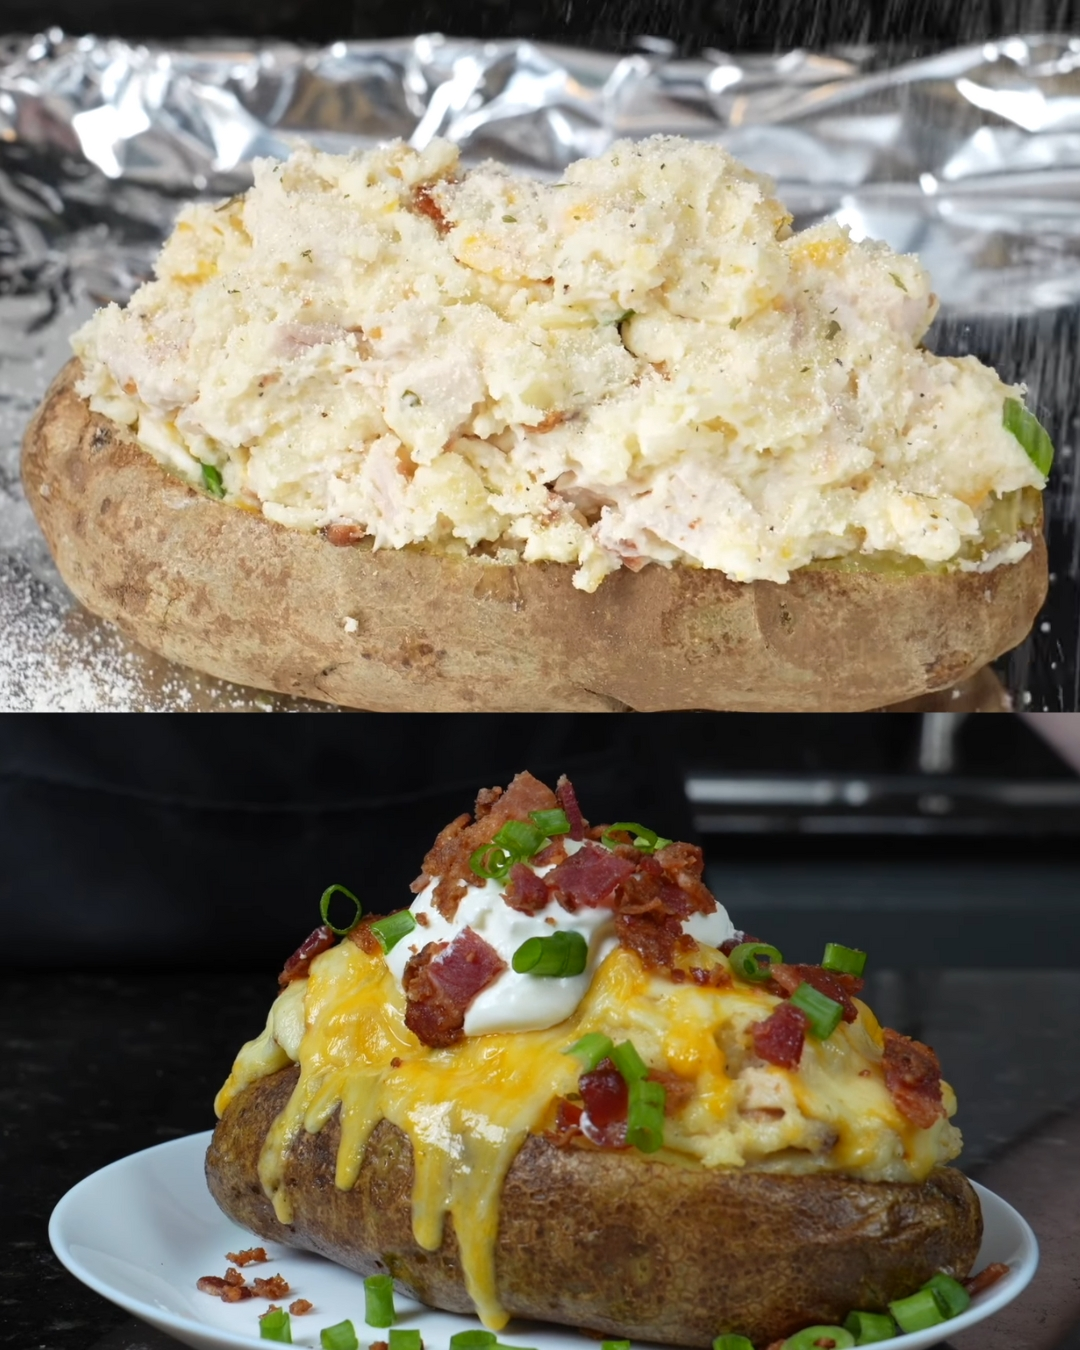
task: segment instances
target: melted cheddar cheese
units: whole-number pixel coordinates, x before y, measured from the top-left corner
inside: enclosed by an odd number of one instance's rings
[[[219,1116],[247,1085],[295,1061],[301,1067],[297,1088],[266,1139],[260,1161],[260,1179],[282,1223],[292,1216],[283,1180],[289,1149],[301,1130],[316,1132],[340,1109],[341,1136],[335,1183],[344,1190],[355,1184],[371,1130],[384,1117],[408,1135],[414,1154],[413,1228],[417,1242],[428,1251],[439,1248],[446,1214],[453,1215],[467,1288],[485,1325],[497,1330],[508,1321],[495,1293],[494,1250],[502,1182],[525,1138],[551,1126],[557,1099],[575,1093],[581,1064],[565,1050],[589,1031],[631,1040],[649,1067],[675,1073],[694,1084],[689,1104],[665,1120],[664,1148],[655,1155],[639,1155],[643,1165],[725,1166],[798,1173],[837,1171],[872,1181],[917,1181],[959,1152],[960,1134],[945,1118],[922,1130],[900,1116],[883,1081],[881,1029],[868,1007],[858,1002],[859,1016],[823,1041],[808,1037],[797,1070],[781,1069],[756,1057],[749,1028],[769,1015],[781,1001],[761,988],[738,981],[728,988],[705,987],[648,973],[634,953],[620,947],[606,958],[572,1017],[548,1029],[469,1036],[449,1049],[430,1049],[405,1028],[403,992],[384,960],[346,941],[313,960],[308,978],[290,983],[274,1004],[263,1034],[243,1047],[215,1104]],[[702,945],[693,960],[727,967],[724,956]],[[951,1115],[956,1101],[946,1085],[944,1100]]]

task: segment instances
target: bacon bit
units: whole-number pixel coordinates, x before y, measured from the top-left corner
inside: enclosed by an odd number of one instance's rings
[[[972,1298],[989,1288],[1005,1275],[1009,1273],[1010,1267],[1006,1264],[998,1262],[990,1264],[977,1274],[968,1278],[962,1282],[965,1289]]]
[[[567,1147],[574,1138],[582,1134],[580,1123],[583,1112],[583,1107],[564,1098],[559,1098],[553,1127],[545,1133],[545,1137],[558,1147]]]
[[[265,1248],[257,1247],[258,1248],[245,1249],[237,1253],[226,1253],[226,1259],[241,1267],[254,1263],[266,1262],[268,1258]]]
[[[621,1148],[626,1146],[626,1125],[628,1106],[628,1089],[625,1081],[611,1060],[607,1057],[598,1064],[596,1069],[580,1075],[578,1087],[584,1101],[584,1110],[580,1120],[580,1128],[585,1137],[598,1146],[608,1148]]]
[[[251,1298],[256,1291],[244,1285],[229,1285],[227,1282],[221,1293],[222,1302],[231,1303],[242,1301]]]
[[[347,935],[350,940],[369,956],[375,957],[383,954],[383,949],[375,933],[371,930],[371,926],[375,921],[377,916],[372,915],[361,920]]]
[[[212,1276],[198,1278],[196,1285],[197,1289],[212,1296],[219,1297],[221,1296],[226,1286],[225,1281],[222,1277]]]
[[[530,860],[530,865],[535,868],[544,867],[553,867],[566,860],[568,856],[565,844],[567,836],[561,835],[552,839],[550,843]]]
[[[531,811],[555,808],[557,801],[550,789],[527,771],[517,775],[505,792],[498,788],[482,790],[477,797],[475,822],[470,824],[468,815],[460,816],[441,831],[424,860],[421,877],[412,883],[414,892],[420,892],[434,876],[440,878],[433,897],[435,906],[447,921],[453,921],[460,900],[469,885],[483,885],[483,880],[472,871],[468,861],[475,850],[490,842],[506,822],[512,819],[527,821]]]
[[[476,995],[506,969],[506,964],[494,949],[470,928],[465,927],[451,943],[429,943],[406,964],[402,982],[407,1001],[405,1024],[425,1044],[439,1049],[462,1040],[465,1013]]]
[[[418,911],[414,916],[416,922],[419,926],[426,927],[430,926],[430,919],[427,913],[423,911]]]
[[[396,1056],[391,1059],[390,1063],[390,1067],[395,1068],[395,1069],[401,1067],[403,1060],[399,1057]]]
[[[679,984],[686,982],[687,978],[687,972],[677,967],[670,970],[669,977],[672,983]],[[696,972],[702,976],[707,974],[703,971]],[[695,981],[702,984],[705,981]]]
[[[309,1300],[301,1298],[293,1301],[289,1306],[289,1313],[295,1315],[302,1315],[308,1313],[314,1306]]]
[[[582,906],[595,908],[611,897],[616,888],[635,872],[635,864],[600,846],[587,844],[544,878],[545,883],[563,908],[572,913]]]
[[[750,934],[737,932],[734,936],[720,945],[719,950],[726,956],[730,956],[737,946],[747,943],[760,943],[762,940]]]
[[[287,1281],[278,1273],[268,1279],[255,1277],[252,1286],[252,1290],[256,1296],[272,1299],[282,1297],[290,1293],[290,1287]]]
[[[566,775],[561,775],[557,782],[556,795],[558,803],[562,808],[570,825],[569,838],[575,841],[580,841],[584,840],[587,823],[584,819],[572,784]]]
[[[337,937],[328,925],[322,925],[310,933],[286,962],[278,978],[279,987],[283,988],[293,981],[307,976],[311,961],[318,955],[336,945]]]
[[[365,529],[360,525],[353,523],[333,523],[324,527],[322,531],[324,537],[330,544],[341,547],[353,545],[361,541],[366,535]]]
[[[750,1031],[756,1053],[763,1059],[780,1067],[794,1070],[800,1061],[809,1020],[801,1009],[790,1003],[783,1003],[768,1018],[751,1026]]]
[[[889,1028],[885,1028],[883,1064],[886,1085],[900,1114],[920,1128],[929,1128],[946,1113],[942,1099],[939,1061],[932,1049]]]
[[[431,196],[429,187],[425,185],[419,185],[413,191],[411,205],[413,211],[432,220],[439,234],[444,235],[449,232],[450,227],[441,209],[435,200]]]
[[[718,965],[707,969],[696,967],[690,967],[688,972],[679,972],[689,974],[690,979],[697,985],[716,988],[728,988],[733,986],[733,980],[730,973]],[[670,976],[674,979],[677,972],[673,969]]]
[[[648,1080],[659,1083],[665,1090],[665,1115],[674,1115],[684,1108],[694,1096],[694,1083],[672,1071],[657,1069],[650,1069],[646,1076]]]
[[[616,934],[621,945],[636,952],[647,969],[670,969],[674,966],[676,953],[684,936],[681,918],[675,915],[658,914],[650,912],[645,914],[616,914],[615,925]]]
[[[520,862],[514,864],[510,871],[508,882],[504,889],[505,904],[516,911],[533,917],[548,904],[549,897],[548,888],[543,878],[539,877],[531,868]]]
[[[770,967],[771,980],[766,987],[784,997],[790,997],[804,981],[823,994],[840,1004],[843,1009],[843,1021],[850,1023],[857,1019],[858,1012],[851,1000],[847,981],[853,981],[858,987],[850,991],[856,993],[862,988],[863,981],[853,976],[841,976],[815,965],[779,963]]]
[[[388,1343],[385,1341],[377,1341],[371,1343],[370,1350],[389,1350]]]
[[[236,1268],[229,1267],[224,1278],[226,1285],[233,1286],[243,1286],[246,1282],[245,1278]]]

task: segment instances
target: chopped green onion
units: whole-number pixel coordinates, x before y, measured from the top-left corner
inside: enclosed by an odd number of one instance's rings
[[[339,883],[327,888],[322,895],[320,903],[320,912],[324,923],[338,936],[345,936],[355,928],[359,922],[362,914],[361,903],[353,893]],[[337,927],[330,922],[329,915],[329,907],[330,901],[334,894],[339,892],[348,897],[355,904],[355,914],[351,922],[345,927]]]
[[[1005,398],[1003,416],[1003,427],[1015,436],[1034,465],[1045,478],[1049,473],[1053,462],[1054,447],[1048,434],[1035,416],[1016,398]]]
[[[509,873],[511,867],[516,860],[510,852],[492,843],[488,843],[475,850],[470,857],[470,868],[476,874],[486,879],[504,880]]]
[[[932,1290],[922,1289],[911,1296],[888,1304],[889,1311],[903,1332],[914,1332],[934,1326],[946,1320],[939,1307]]]
[[[211,464],[201,463],[201,476],[204,487],[211,495],[219,499],[224,498],[225,494],[221,472]]]
[[[410,1328],[394,1328],[390,1330],[388,1339],[389,1345],[389,1350],[423,1350],[420,1329]]]
[[[866,953],[858,949],[854,949],[835,943],[828,943],[825,948],[825,952],[821,965],[825,970],[862,976],[866,963]]]
[[[726,1334],[718,1337],[712,1342],[712,1350],[753,1350],[752,1342],[743,1336],[735,1334]]]
[[[643,1078],[632,1080],[628,1085],[627,1142],[644,1153],[656,1152],[663,1144],[663,1128],[666,1091],[660,1083]]]
[[[888,273],[896,286],[906,292],[907,288],[899,274],[893,272]]]
[[[410,389],[406,389],[401,396],[403,402],[408,406],[415,407],[420,406],[422,401],[419,395],[414,391]]]
[[[584,1072],[593,1071],[603,1059],[610,1057],[614,1049],[613,1041],[602,1033],[595,1032],[586,1034],[562,1053],[576,1056],[582,1063]]]
[[[783,1342],[783,1350],[815,1350],[823,1344],[832,1343],[836,1350],[851,1350],[855,1343],[854,1338],[850,1332],[843,1327],[835,1326],[812,1326],[801,1330]]]
[[[734,973],[742,979],[755,982],[764,981],[770,978],[769,965],[781,963],[783,958],[779,950],[770,944],[760,943],[742,943],[734,948],[728,958]],[[761,964],[760,957],[768,957],[768,964]]]
[[[938,1272],[921,1287],[932,1292],[939,1308],[947,1319],[957,1316],[966,1310],[971,1301],[970,1295],[960,1282],[943,1272]]]
[[[359,1344],[353,1323],[347,1319],[340,1323],[320,1330],[320,1342],[323,1350],[359,1350]]]
[[[378,1328],[392,1327],[395,1319],[395,1312],[393,1296],[393,1281],[390,1275],[377,1275],[364,1278],[365,1298],[365,1320],[367,1325]]]
[[[512,215],[506,214],[502,216],[502,221],[505,223],[517,223],[517,218]]]
[[[402,910],[386,916],[373,922],[370,927],[383,949],[384,953],[388,953],[400,940],[417,927],[416,921],[409,910]]]
[[[836,336],[841,330],[841,326],[839,322],[835,320],[831,320],[825,332],[825,338],[830,340]]]
[[[646,1065],[631,1041],[625,1041],[612,1048],[610,1056],[621,1075],[628,1084],[645,1078],[648,1071]]]
[[[588,954],[588,946],[583,936],[575,931],[557,930],[549,936],[538,936],[527,939],[515,952],[512,959],[512,968],[517,973],[525,973],[542,977],[566,977],[579,975],[585,970]]]
[[[897,1327],[890,1315],[861,1311],[852,1311],[845,1320],[844,1327],[855,1336],[855,1346],[863,1346],[890,1339],[896,1334]]]
[[[659,836],[653,831],[635,822],[616,822],[608,827],[602,835],[600,843],[610,849],[614,849],[621,842],[613,837],[616,832],[625,832],[635,836],[632,841],[635,848],[644,853],[651,854],[672,843],[672,840]]]
[[[505,823],[494,837],[493,842],[513,855],[516,860],[523,860],[535,854],[542,846],[545,840],[544,833],[535,824],[514,820]]]
[[[458,1332],[452,1335],[449,1342],[450,1350],[483,1350],[497,1343],[496,1333],[480,1328]]]
[[[630,1350],[631,1344],[630,1340],[605,1340],[601,1342],[601,1350]]]
[[[551,808],[553,809],[530,812],[530,818],[547,837],[570,833],[570,825],[565,812],[562,808]]]
[[[260,1339],[281,1343],[292,1344],[291,1327],[291,1321],[289,1313],[285,1309],[277,1308],[259,1316]]]
[[[839,1023],[843,1015],[842,1005],[816,989],[807,982],[802,982],[790,997],[790,1002],[801,1009],[806,1015],[809,1021],[809,1029],[812,1035],[819,1039],[827,1039]]]

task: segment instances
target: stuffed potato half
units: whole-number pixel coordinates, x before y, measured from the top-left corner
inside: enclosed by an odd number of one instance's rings
[[[952,1096],[929,1049],[877,1025],[843,948],[820,966],[786,964],[779,953],[737,931],[701,882],[701,852],[630,823],[589,831],[565,779],[556,796],[525,773],[506,790],[480,793],[475,822],[463,815],[444,830],[426,859],[411,910],[355,925],[340,944],[324,925],[291,958],[264,1033],[242,1049],[217,1103],[221,1118],[207,1156],[207,1183],[223,1211],[261,1236],[318,1252],[360,1273],[390,1272],[402,1287],[433,1307],[478,1314],[494,1330],[517,1314],[626,1337],[702,1347],[729,1331],[763,1346],[806,1325],[838,1323],[853,1309],[876,1311],[914,1291],[937,1271],[967,1276],[979,1248],[982,1216],[971,1185],[946,1163],[960,1151]]]
[[[1024,499],[1014,538],[1031,547],[1018,561],[985,572],[813,565],[796,570],[787,582],[734,582],[720,572],[685,566],[617,572],[592,594],[573,587],[571,565],[442,552],[433,546],[372,550],[369,541],[345,548],[213,499],[168,473],[138,445],[129,430],[92,411],[76,391],[77,361],[59,375],[24,436],[23,473],[27,494],[64,580],[83,604],[150,649],[174,661],[241,684],[373,710],[635,710],[856,711],[879,707],[957,684],[1024,639],[1046,593],[1046,555],[1037,493]]]

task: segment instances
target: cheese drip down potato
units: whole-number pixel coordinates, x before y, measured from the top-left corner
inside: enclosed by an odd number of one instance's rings
[[[411,928],[384,953],[377,924],[364,921],[336,946],[330,930],[317,930],[287,966],[264,1033],[242,1049],[216,1103],[221,1118],[207,1157],[207,1182],[224,1211],[263,1237],[319,1252],[363,1274],[390,1272],[404,1289],[434,1307],[477,1314],[496,1331],[512,1316],[539,1318],[624,1337],[701,1347],[728,1331],[764,1345],[810,1324],[837,1324],[854,1309],[881,1310],[941,1270],[967,1276],[982,1238],[978,1200],[962,1175],[945,1165],[961,1150],[953,1097],[930,1050],[879,1026],[850,975],[776,960],[757,980],[745,977],[745,941],[701,882],[701,851],[644,832],[588,830],[564,779],[557,796],[524,773],[504,792],[481,793],[474,822],[462,816],[439,836],[416,886]],[[507,822],[527,825],[545,810],[565,814],[567,829],[525,856],[518,849],[503,877],[476,875],[505,842]],[[541,977],[520,969],[514,954],[537,935],[581,934],[578,973]],[[633,1076],[621,1058],[628,1043],[661,1104],[658,1133],[647,1143],[636,1133]],[[816,1029],[801,1008],[808,985],[832,1000],[836,1026]],[[611,1051],[590,1067],[582,1058],[597,1043]]]
[[[158,652],[229,679],[371,708],[868,708],[950,686],[1024,637],[1046,590],[1040,499],[1051,451],[1022,394],[973,357],[936,357],[921,344],[938,304],[918,260],[825,223],[795,234],[769,183],[714,145],[656,136],[571,165],[558,183],[532,180],[491,162],[466,170],[447,141],[416,151],[400,142],[343,157],[300,149],[286,163],[256,160],[254,187],[225,203],[185,207],[148,283],[127,304],[101,309],[74,338],[76,357],[27,432],[24,467],[28,493],[66,579],[83,602]]]

